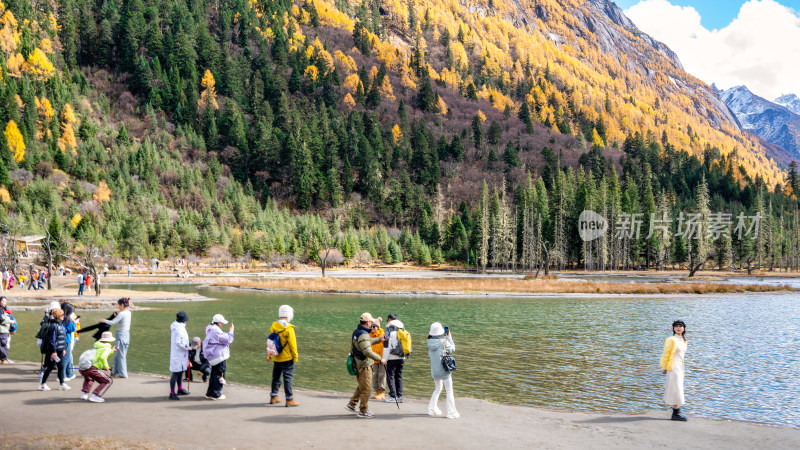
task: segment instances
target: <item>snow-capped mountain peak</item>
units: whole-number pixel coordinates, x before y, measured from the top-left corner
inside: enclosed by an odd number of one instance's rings
[[[800,99],[797,95],[793,94],[787,94],[779,97],[774,101],[775,103],[785,107],[791,111],[796,114],[800,114]]]
[[[752,93],[746,86],[737,86],[721,92],[720,96],[737,118],[743,129],[754,133],[763,139],[784,149],[788,152],[789,159],[800,159],[800,114],[795,113],[789,105],[774,103]],[[795,95],[788,95],[779,98],[790,104],[794,101],[796,106],[800,106],[800,101]]]

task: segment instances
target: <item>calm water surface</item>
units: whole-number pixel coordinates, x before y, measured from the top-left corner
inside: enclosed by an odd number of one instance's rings
[[[264,354],[267,331],[282,303],[294,306],[300,357],[295,374],[295,385],[300,388],[351,392],[356,380],[347,374],[344,363],[349,347],[349,337],[363,311],[380,317],[394,311],[412,334],[415,351],[403,371],[406,396],[427,397],[433,389],[425,341],[431,322],[440,321],[451,329],[456,344],[458,369],[453,378],[457,396],[483,398],[502,403],[585,411],[632,412],[662,409],[663,377],[657,363],[674,318],[686,320],[689,346],[686,358],[686,411],[693,415],[786,425],[800,427],[800,294],[720,296],[693,296],[681,299],[557,298],[454,298],[323,295],[279,295],[202,289],[198,292],[221,301],[178,304],[151,304],[152,310],[134,312],[131,345],[128,356],[129,370],[168,374],[170,324],[179,308],[189,313],[188,334],[203,337],[206,324],[218,312],[237,325],[226,377],[233,383],[268,385],[272,365],[266,363]],[[12,359],[39,360],[33,338],[41,312],[18,312],[23,331],[12,339]],[[134,290],[197,291],[193,286],[133,286],[123,286]],[[84,325],[93,324],[107,313],[79,311]],[[75,358],[93,343],[89,335],[78,343]]]

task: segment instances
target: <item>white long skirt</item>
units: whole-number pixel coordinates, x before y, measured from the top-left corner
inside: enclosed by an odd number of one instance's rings
[[[685,404],[684,387],[684,376],[685,372],[684,357],[687,347],[686,343],[681,340],[678,343],[678,347],[673,357],[673,370],[667,371],[665,383],[665,389],[664,400],[665,404],[672,406],[680,406]]]

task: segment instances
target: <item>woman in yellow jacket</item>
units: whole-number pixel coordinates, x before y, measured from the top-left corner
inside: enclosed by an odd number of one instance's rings
[[[377,360],[373,365],[372,383],[376,393],[369,398],[373,399],[380,400],[385,400],[386,366]],[[372,338],[384,336],[385,331],[381,326],[382,317],[377,317],[373,322],[371,329],[370,336]],[[384,341],[382,340],[376,344],[372,345],[372,349],[376,354],[381,355],[383,354],[384,346]]]
[[[274,363],[271,386],[270,405],[280,403],[278,393],[281,382],[282,375],[286,400],[285,406],[290,407],[299,406],[299,403],[293,400],[292,382],[294,366],[298,359],[297,344],[295,331],[293,325],[289,323],[293,318],[293,309],[288,305],[282,305],[279,309],[279,321],[273,322],[270,332],[278,334],[283,345],[282,352],[273,358]]]
[[[672,413],[671,420],[681,421],[685,421],[688,419],[681,413],[680,406],[685,404],[684,391],[684,376],[685,372],[684,359],[687,348],[687,342],[685,336],[685,324],[682,320],[677,320],[672,325],[673,331],[673,335],[666,340],[660,362],[660,365],[666,375],[664,400],[666,404],[672,406]]]

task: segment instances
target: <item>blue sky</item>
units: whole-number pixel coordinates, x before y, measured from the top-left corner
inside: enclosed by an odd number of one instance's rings
[[[669,46],[678,56],[686,71],[709,83],[714,83],[723,90],[743,84],[756,94],[771,100],[782,94],[792,93],[800,95],[800,36],[800,0],[615,0],[639,29]]]
[[[738,15],[741,5],[745,3],[745,0],[670,0],[670,3],[677,6],[693,6],[700,14],[702,19],[701,22],[704,27],[710,30],[723,28],[727,25]],[[777,0],[780,4],[793,8],[796,12],[800,12],[800,0]],[[641,1],[639,0],[614,0],[622,9],[627,9]]]

